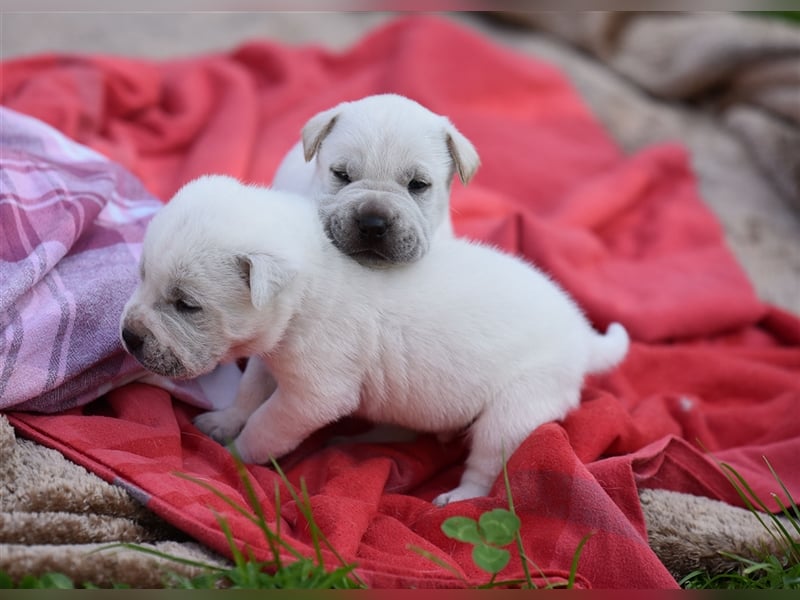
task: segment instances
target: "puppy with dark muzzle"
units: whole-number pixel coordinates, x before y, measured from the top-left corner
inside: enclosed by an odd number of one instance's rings
[[[471,180],[480,164],[478,153],[472,143],[444,116],[434,113],[417,102],[397,94],[379,94],[340,104],[313,116],[302,129],[301,138],[287,154],[276,172],[271,188],[294,193],[314,201],[323,228],[335,247],[365,267],[386,268],[410,264],[422,258],[437,240],[453,238],[450,214],[451,183],[456,175],[465,184]],[[247,364],[234,406],[251,404],[269,396],[275,388],[275,381],[260,360],[250,360]],[[230,418],[225,428],[209,425],[207,416],[198,417],[196,425],[220,441],[232,438],[243,425],[247,415],[239,414],[239,419]]]
[[[302,138],[287,155],[276,173],[272,188],[294,192],[313,199],[318,205],[320,218],[327,234],[338,249],[366,266],[381,267],[413,262],[422,257],[438,235],[451,237],[450,200],[451,183],[456,173],[463,183],[469,182],[479,165],[479,157],[473,145],[446,117],[434,113],[413,100],[394,94],[383,94],[343,103],[312,117],[302,129]]]

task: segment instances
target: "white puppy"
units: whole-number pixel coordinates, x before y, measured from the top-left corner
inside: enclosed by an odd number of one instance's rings
[[[480,164],[479,156],[471,142],[444,116],[436,114],[411,99],[395,94],[379,94],[340,104],[312,116],[302,129],[301,138],[283,159],[273,179],[272,188],[293,192],[312,199],[318,207],[320,219],[328,236],[339,250],[369,268],[386,268],[419,260],[438,237],[453,237],[450,213],[451,184],[456,173],[465,185],[471,180]],[[248,361],[238,395],[245,396],[236,402],[245,405],[263,401],[276,387],[262,361]],[[239,431],[225,430],[217,432],[231,438]]]
[[[241,184],[232,178],[214,175],[187,184],[151,221],[144,240],[141,283],[124,309],[120,332],[126,348],[149,370],[172,377],[196,377],[213,369],[220,362],[244,356],[261,356],[276,378],[278,387],[268,400],[240,395],[235,406],[197,418],[198,428],[222,438],[219,432],[240,430],[234,448],[245,462],[262,463],[292,451],[312,432],[349,414],[425,432],[456,432],[467,429],[471,448],[459,487],[434,499],[437,505],[486,494],[502,469],[502,463],[538,425],[562,418],[578,404],[584,375],[612,368],[627,354],[628,336],[622,325],[612,324],[605,336],[595,332],[570,297],[542,273],[518,259],[480,245],[452,238],[438,240],[423,259],[399,269],[366,269],[337,250],[327,238],[313,202],[289,194]]]
[[[411,99],[395,94],[379,94],[340,104],[313,116],[302,129],[301,140],[291,149],[278,168],[272,184],[272,188],[293,192],[311,198],[318,204],[320,217],[326,232],[336,247],[365,266],[380,267],[415,261],[422,257],[437,236],[452,237],[449,197],[453,178],[456,172],[463,183],[468,183],[479,166],[479,157],[474,147],[446,117],[434,113]]]

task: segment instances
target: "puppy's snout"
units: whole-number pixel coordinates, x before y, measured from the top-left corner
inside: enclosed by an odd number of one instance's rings
[[[369,238],[380,238],[386,235],[386,234],[389,229],[389,222],[384,216],[373,213],[358,216],[356,220],[359,231],[365,236]]]
[[[121,335],[125,346],[129,353],[134,354],[143,346],[144,338],[127,328],[123,328]]]

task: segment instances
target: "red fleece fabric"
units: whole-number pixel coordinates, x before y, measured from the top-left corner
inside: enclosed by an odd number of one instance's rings
[[[766,455],[794,497],[800,496],[800,419],[795,418],[800,398],[800,319],[762,303],[725,244],[721,228],[702,201],[685,150],[678,144],[659,145],[627,157],[597,122],[563,74],[548,64],[512,52],[440,17],[414,16],[395,20],[343,53],[258,40],[228,52],[158,62],[115,57],[48,55],[3,63],[2,104],[40,119],[128,167],[164,202],[190,178],[213,171],[267,184],[308,117],[339,102],[381,92],[403,93],[451,119],[478,149],[483,164],[469,186],[453,183],[452,212],[457,234],[483,240],[533,261],[571,291],[598,329],[615,319],[625,324],[634,339],[629,356],[615,372],[587,379],[582,405],[563,422],[540,426],[509,459],[508,472],[524,543],[537,582],[564,580],[580,540],[592,532],[580,558],[576,586],[600,588],[673,588],[677,585],[649,547],[636,488],[652,486],[741,503],[714,461],[732,464],[762,497],[781,492],[761,459]],[[445,538],[439,527],[448,515],[474,516],[507,503],[502,477],[487,497],[436,508],[429,500],[457,483],[466,452],[462,441],[442,445],[428,435],[413,442],[326,445],[326,440],[349,425],[345,421],[317,434],[282,462],[292,483],[306,482],[316,523],[345,560],[357,563],[359,575],[372,587],[456,587],[487,582],[488,576],[473,565],[470,546]],[[212,494],[175,473],[201,478],[245,504],[245,495],[230,454],[190,424],[198,410],[170,397],[165,390],[134,382],[91,404],[56,415],[8,414],[20,432],[54,448],[108,480],[127,486],[161,516],[224,555],[230,553],[211,508],[226,516],[239,543],[268,558],[267,543],[255,527]],[[311,533],[284,487],[279,516],[282,534],[304,552],[311,553]],[[268,521],[276,519],[276,473],[266,465],[247,467]],[[515,579],[523,574],[512,545],[512,560],[500,577]],[[413,545],[452,565],[458,576],[411,549]]]

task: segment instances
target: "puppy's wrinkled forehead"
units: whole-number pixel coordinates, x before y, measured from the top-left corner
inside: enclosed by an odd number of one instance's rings
[[[177,289],[199,293],[205,282],[219,282],[230,276],[229,257],[220,250],[215,229],[222,225],[198,211],[191,211],[176,205],[167,205],[152,219],[145,236],[140,264],[142,280],[157,287],[160,294],[169,296]]]
[[[445,123],[439,116],[422,109],[416,110],[410,110],[378,113],[367,120],[363,119],[353,110],[345,111],[340,115],[327,140],[322,144],[320,152],[326,161],[333,163],[345,163],[350,167],[359,171],[358,176],[378,179],[398,177],[405,174],[411,176],[420,171],[427,171],[431,178],[447,177],[452,167],[452,162],[447,145]]]

